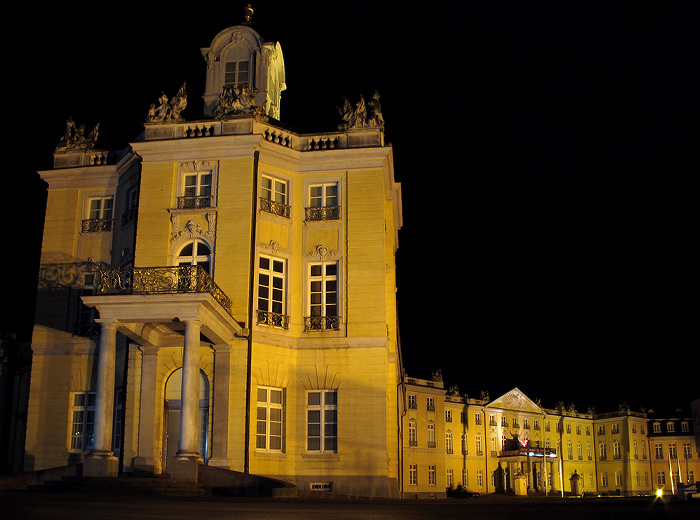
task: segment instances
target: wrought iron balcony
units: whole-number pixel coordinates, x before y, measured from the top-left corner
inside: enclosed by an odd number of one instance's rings
[[[339,330],[340,322],[340,317],[336,316],[315,316],[311,317],[304,317],[304,331],[318,331]]]
[[[270,213],[287,218],[289,218],[290,214],[290,206],[280,202],[275,201],[262,197],[261,196],[259,206],[260,210],[265,212]]]
[[[212,207],[212,198],[209,194],[205,196],[183,196],[177,198],[177,209],[188,209],[207,208]]]
[[[99,270],[99,279],[97,287],[97,294],[104,295],[133,294],[166,294],[189,293],[209,293],[226,310],[228,314],[232,316],[232,302],[201,266],[191,266],[136,268],[132,267],[103,269]]]
[[[257,310],[257,324],[259,324],[286,329],[288,330],[289,316],[268,311],[261,310]]]
[[[308,221],[315,221],[336,220],[340,219],[340,206],[326,206],[324,207],[309,207],[305,208],[305,219]]]
[[[112,219],[84,219],[82,221],[81,232],[112,232]]]

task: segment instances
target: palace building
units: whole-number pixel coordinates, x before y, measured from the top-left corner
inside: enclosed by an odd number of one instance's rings
[[[28,471],[82,463],[84,476],[163,475],[196,481],[203,468],[218,468],[285,481],[301,491],[322,490],[357,496],[398,497],[400,473],[399,422],[401,367],[397,341],[395,254],[402,217],[400,185],[394,181],[392,148],[384,143],[384,125],[377,93],[345,108],[336,131],[305,135],[288,130],[279,122],[281,95],[285,88],[285,69],[281,45],[264,41],[252,27],[249,15],[244,23],[222,30],[201,53],[207,65],[203,115],[186,121],[187,86],[183,84],[171,99],[164,95],[150,106],[141,136],[124,151],[113,153],[95,147],[99,129],[88,132],[71,120],[54,154],[54,168],[39,173],[49,186],[32,348],[33,358],[24,468]]]
[[[49,186],[32,344],[32,361],[24,456],[24,472],[80,465],[83,477],[166,476],[192,482],[245,475],[279,483],[299,494],[318,493],[366,497],[441,498],[461,487],[481,493],[646,493],[693,481],[700,470],[692,419],[657,420],[624,407],[613,413],[578,412],[572,407],[543,408],[516,388],[497,399],[462,397],[456,388],[447,390],[439,373],[429,381],[405,376],[402,365],[396,310],[396,254],[402,221],[401,185],[394,180],[392,148],[384,140],[384,122],[377,92],[342,106],[337,130],[307,134],[291,131],[280,122],[282,92],[287,88],[281,44],[264,41],[250,23],[251,9],[242,24],[223,29],[201,53],[206,66],[203,112],[189,119],[187,84],[153,102],[146,114],[142,134],[124,150],[114,152],[97,148],[99,128],[88,131],[71,119],[54,153],[53,169],[39,172]]]
[[[409,498],[442,498],[459,486],[478,493],[502,492],[556,494],[650,494],[660,490],[665,493],[677,493],[678,484],[693,484],[700,468],[700,458],[690,418],[655,419],[652,412],[633,412],[625,404],[613,413],[579,412],[572,406],[557,405],[553,410],[533,401],[517,388],[494,400],[484,393],[478,398],[461,397],[455,387],[447,391],[440,375],[436,373],[431,380],[405,377],[406,407],[402,414],[402,496]]]

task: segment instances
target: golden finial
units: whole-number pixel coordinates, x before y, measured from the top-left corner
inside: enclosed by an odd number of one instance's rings
[[[246,7],[244,9],[244,23],[249,24],[251,23],[251,20],[254,13],[254,11],[249,2]]]

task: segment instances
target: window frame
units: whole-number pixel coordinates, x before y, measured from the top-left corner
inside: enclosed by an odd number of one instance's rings
[[[70,394],[69,418],[68,425],[69,430],[68,435],[68,452],[73,453],[84,453],[89,451],[94,448],[95,426],[96,398],[96,391],[71,391]],[[83,402],[80,404],[76,404],[78,396],[83,396]],[[79,421],[76,414],[82,414]]]
[[[285,388],[262,385],[258,385],[257,389],[256,414],[256,441],[255,448],[256,452],[279,453],[285,453],[285,431],[286,427],[285,422]],[[272,399],[273,392],[279,392],[279,402],[274,402]],[[279,412],[279,421],[273,418],[273,410]],[[279,434],[273,432],[273,425],[279,424]],[[279,439],[279,447],[273,445],[273,439]],[[265,400],[261,401],[261,390],[265,392]],[[261,410],[265,414],[261,420]],[[264,429],[261,433],[261,422]],[[263,440],[263,445],[261,446],[260,440]]]
[[[82,219],[81,224],[81,232],[111,232],[113,228],[114,210],[114,194],[95,195],[86,196],[84,214],[86,218]],[[98,203],[95,208],[94,203]]]
[[[338,181],[322,182],[312,182],[307,185],[306,194],[305,221],[315,221],[338,220],[341,218],[340,205],[340,185]],[[316,189],[320,189],[320,194],[312,193]]]
[[[259,207],[260,211],[286,218],[290,218],[291,212],[291,207],[289,203],[291,199],[291,184],[289,180],[272,175],[260,173],[259,195]],[[285,188],[283,192],[277,188],[282,186]],[[268,181],[270,186],[265,186]]]
[[[308,262],[306,272],[307,276],[306,289],[306,315],[304,319],[304,331],[340,331],[341,300],[340,295],[340,263],[336,261]],[[314,270],[320,268],[319,274],[314,274]],[[315,289],[314,285],[318,284],[319,290]],[[336,307],[333,312],[331,307]]]
[[[306,391],[306,452],[320,454],[337,454],[339,434],[338,427],[338,393],[337,389],[318,389]],[[311,396],[314,394],[319,394],[319,403],[311,403]],[[318,412],[318,421],[311,421],[311,412]],[[311,441],[318,438],[318,448],[312,446]],[[318,425],[318,435],[314,427],[312,434],[312,425]],[[327,396],[333,396],[332,402],[327,402]]]
[[[288,329],[289,319],[287,312],[287,282],[288,263],[287,259],[269,255],[260,254],[257,261],[256,304],[257,325],[265,325],[284,329]],[[268,285],[262,283],[263,275],[268,277]],[[282,271],[276,270],[277,265],[281,266]],[[262,262],[268,262],[268,266],[264,267]],[[260,305],[266,301],[266,305]]]

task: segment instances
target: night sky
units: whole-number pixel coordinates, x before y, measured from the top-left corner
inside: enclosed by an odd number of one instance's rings
[[[380,90],[388,141],[393,145],[396,180],[402,183],[404,224],[397,254],[399,315],[404,363],[408,375],[430,379],[432,370],[441,369],[447,385],[458,384],[462,393],[475,397],[484,389],[494,398],[516,386],[548,408],[560,401],[609,412],[625,401],[634,408],[683,409],[699,396],[700,364],[689,252],[697,238],[691,215],[689,177],[697,173],[700,6],[697,1],[462,1],[254,2],[253,26],[265,40],[282,43],[288,88],[282,95],[281,121],[298,132],[331,131],[339,124],[337,109],[345,95],[353,102]],[[26,339],[31,330],[33,302],[24,296],[35,287],[46,192],[35,171],[52,167],[52,154],[69,116],[89,129],[100,122],[99,149],[121,149],[138,136],[149,107],[163,91],[172,97],[185,81],[189,92],[185,120],[201,118],[205,65],[200,52],[221,29],[240,23],[243,2],[202,1],[188,5],[150,2],[50,3],[37,21],[31,4],[21,7],[15,21],[21,31],[3,35],[7,52],[5,141],[14,160],[1,196],[6,233],[4,294],[13,304],[0,325]]]

